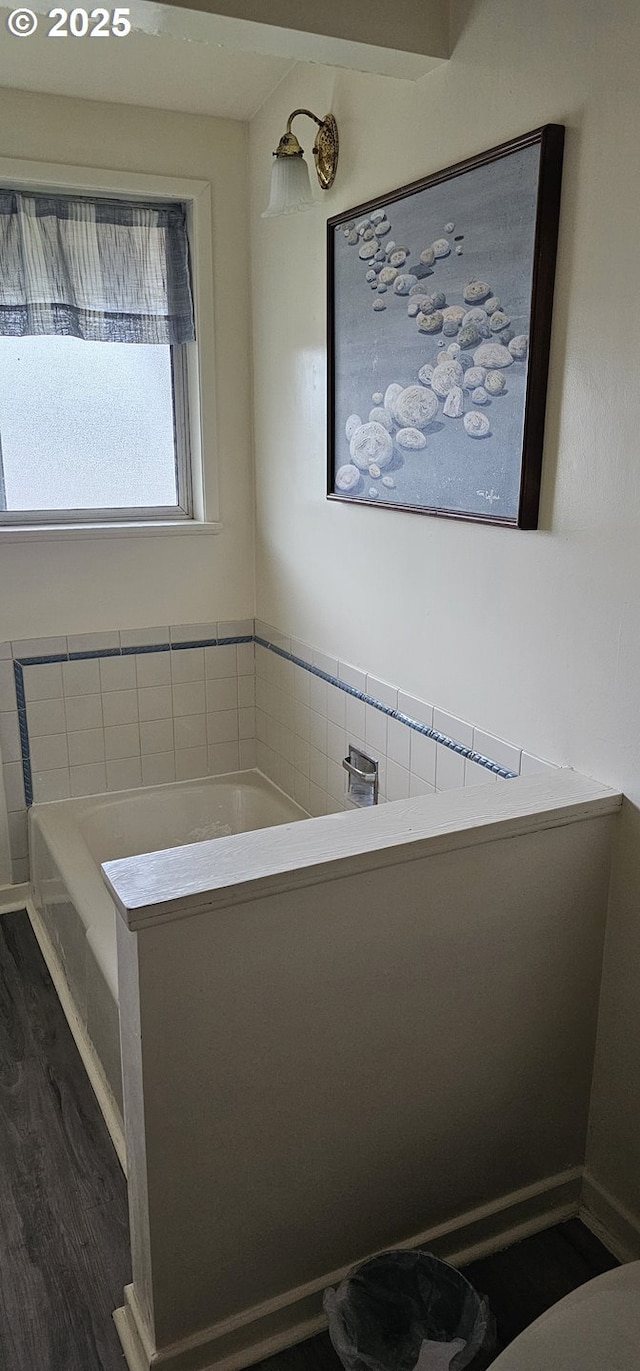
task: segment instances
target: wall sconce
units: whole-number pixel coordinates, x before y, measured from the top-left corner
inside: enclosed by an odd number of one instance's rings
[[[308,166],[304,159],[303,151],[296,137],[291,131],[292,122],[298,115],[305,114],[319,126],[313,150],[319,186],[324,190],[330,189],[335,177],[338,157],[338,131],[335,117],[329,113],[322,120],[306,109],[297,109],[289,117],[285,133],[281,138],[274,156],[269,204],[261,217],[272,217],[295,212],[310,208],[314,202],[311,187]]]

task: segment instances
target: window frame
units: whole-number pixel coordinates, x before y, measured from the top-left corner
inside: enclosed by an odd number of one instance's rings
[[[211,192],[210,182],[179,179],[171,177],[22,161],[0,157],[0,186],[10,189],[52,192],[63,195],[85,194],[107,198],[181,203],[185,207],[192,272],[192,288],[196,334],[194,342],[171,345],[171,368],[178,505],[106,509],[0,511],[0,540],[8,534],[50,531],[51,535],[85,529],[181,531],[219,527],[217,463],[215,459],[216,408],[213,384],[201,389],[200,375],[214,376],[213,279]]]

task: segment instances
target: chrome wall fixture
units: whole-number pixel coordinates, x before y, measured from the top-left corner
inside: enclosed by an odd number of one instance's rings
[[[294,119],[300,115],[305,115],[319,127],[313,148],[317,179],[321,189],[327,190],[332,186],[336,173],[339,145],[337,123],[331,112],[321,119],[307,109],[296,109],[288,118],[286,129],[273,156],[270,202],[262,217],[271,217],[300,211],[311,207],[314,203],[307,164],[304,158],[303,150],[291,127]]]

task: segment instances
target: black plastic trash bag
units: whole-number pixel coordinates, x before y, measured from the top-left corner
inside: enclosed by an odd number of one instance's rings
[[[361,1264],[334,1289],[325,1290],[323,1304],[328,1318],[331,1341],[346,1371],[414,1371],[460,1371],[486,1367],[495,1353],[495,1325],[486,1299],[479,1295],[459,1271],[421,1249],[387,1251]]]

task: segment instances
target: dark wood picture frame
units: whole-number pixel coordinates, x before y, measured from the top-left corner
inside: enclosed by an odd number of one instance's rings
[[[565,127],[551,123],[327,220],[328,419],[328,499],[526,529],[537,528]],[[529,325],[514,336],[509,298],[502,303],[501,262],[516,302],[513,323]],[[422,387],[432,394],[431,375],[438,366],[438,408],[430,418]],[[394,244],[398,232],[404,235],[403,214],[413,226],[411,248]],[[488,265],[483,277],[469,274],[483,253]],[[484,367],[474,361],[478,357],[510,358]],[[483,310],[483,286],[488,285],[490,314]],[[503,496],[493,487],[504,481],[503,508],[493,511]],[[474,313],[473,327],[462,319],[462,310]],[[486,375],[471,391],[474,371]],[[454,378],[455,396],[442,390]],[[474,488],[492,482],[490,491]],[[450,211],[444,224],[444,204]]]

